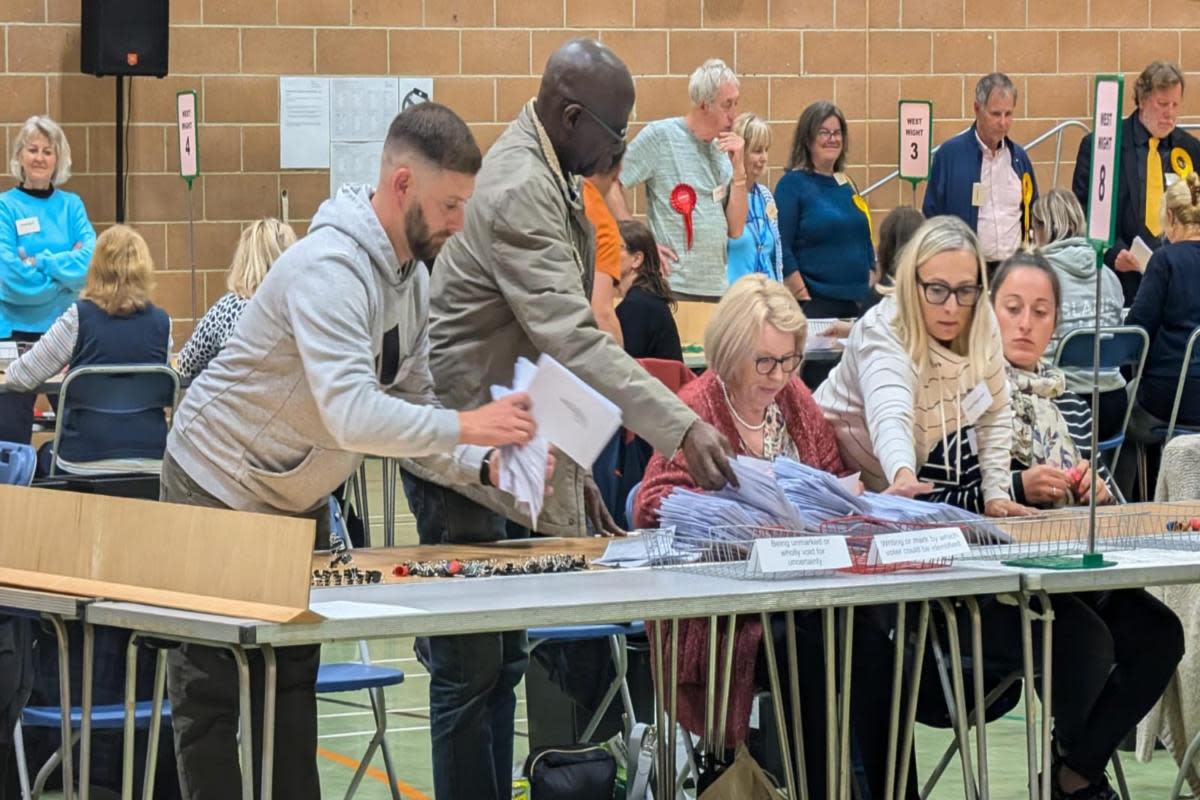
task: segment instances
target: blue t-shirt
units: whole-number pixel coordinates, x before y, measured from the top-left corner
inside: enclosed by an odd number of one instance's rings
[[[874,266],[874,253],[868,217],[855,202],[857,192],[849,180],[801,170],[791,170],[779,180],[774,193],[779,214],[784,276],[799,271],[811,295],[815,298],[859,301],[868,294],[870,274]]]
[[[35,196],[17,187],[0,194],[0,338],[7,338],[15,331],[42,333],[74,302],[79,291],[83,288],[96,237],[81,199],[73,193],[54,188],[48,196]]]
[[[776,281],[782,281],[781,262],[778,245],[777,208],[773,197],[765,187],[755,184],[748,194],[748,207],[747,222],[740,237],[729,239],[727,258],[727,278],[730,285],[746,274],[763,274]]]

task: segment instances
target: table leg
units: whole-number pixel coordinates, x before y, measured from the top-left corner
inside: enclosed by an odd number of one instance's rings
[[[1035,674],[1032,641],[1032,629],[1033,615],[1029,606],[1028,597],[1022,592],[1016,595],[1020,612],[1025,706],[1027,758],[1027,777],[1030,800],[1038,800],[1040,793],[1038,780],[1036,715],[1034,709]]]
[[[1050,598],[1045,592],[1038,592],[1042,607],[1043,666],[1042,671],[1042,774],[1041,783],[1042,797],[1050,797],[1051,763],[1052,750],[1051,733],[1051,723],[1053,714],[1052,695],[1052,629],[1054,616]]]
[[[794,760],[797,776],[798,789],[801,800],[808,800],[807,773],[804,750],[798,658],[794,611],[785,611],[786,639],[791,707]]]
[[[133,800],[134,786],[135,724],[136,689],[137,677],[137,634],[132,632],[127,647],[126,657],[125,706],[123,737],[122,785],[122,800]]]
[[[68,631],[62,619],[58,615],[48,614],[46,618],[54,629],[58,647],[59,665],[59,698],[61,714],[62,760],[63,790],[65,800],[71,800],[74,794],[73,747],[73,731],[71,723],[70,664]]]
[[[715,720],[718,643],[719,621],[718,616],[712,615],[709,620],[705,717],[703,734],[701,744],[701,749],[704,754],[711,753],[716,741],[716,737],[714,728]]]
[[[671,621],[671,637],[669,697],[667,726],[669,777],[670,797],[675,798],[675,792],[677,769],[676,761],[677,749],[677,735],[676,731],[678,690],[678,641],[679,619],[674,617]]]
[[[262,645],[261,652],[264,662],[263,740],[262,745],[262,763],[261,796],[265,800],[273,797],[273,775],[277,678],[277,663],[273,647],[269,645]]]
[[[893,631],[894,641],[894,656],[886,762],[885,800],[895,800],[897,749],[899,734],[899,725],[901,697],[903,687],[904,653],[906,634],[906,603],[897,604],[896,623]]]
[[[238,669],[241,766],[242,800],[254,800],[253,771],[253,759],[254,755],[252,725],[251,688],[250,671],[246,652],[240,647],[235,646],[230,648]]]
[[[723,670],[721,696],[719,711],[718,729],[716,735],[717,747],[716,751],[717,757],[723,760],[725,753],[726,730],[728,717],[729,700],[731,691],[734,648],[736,629],[736,615],[730,615],[727,620],[725,650],[723,656]]]
[[[984,680],[982,634],[982,618],[980,608],[975,597],[966,597],[965,602],[971,617],[973,671],[975,720],[979,785],[979,793],[981,800],[988,800],[990,792],[989,786],[988,761],[986,735],[986,704]]]
[[[666,798],[664,775],[667,769],[664,746],[665,710],[664,672],[662,651],[663,643],[663,627],[661,619],[648,623],[654,625],[653,650],[651,659],[652,681],[654,688],[654,714],[656,734],[655,793],[655,798]]]
[[[902,800],[906,797],[909,767],[912,759],[917,709],[923,665],[925,647],[929,628],[930,606],[928,601],[921,601],[920,606],[914,655],[913,672],[911,677],[904,732],[902,740],[896,798]]]
[[[779,751],[789,798],[798,798],[797,788],[788,741],[788,726],[785,718],[780,677],[775,651],[769,614],[761,611],[760,618],[763,631],[762,641],[768,672],[769,684],[777,733],[779,737]]]
[[[82,669],[81,694],[80,762],[79,795],[81,800],[90,800],[90,767],[93,693],[94,653],[94,628],[90,623],[82,622]]]
[[[822,609],[823,621],[823,640],[825,660],[826,684],[826,771],[827,791],[828,797],[837,797],[838,764],[837,688],[836,657],[836,631],[835,618],[836,608]]]
[[[166,658],[167,654],[165,649],[159,649],[156,653],[156,660],[153,693],[152,712],[148,737],[147,750],[143,788],[143,800],[153,800],[158,747],[161,730],[161,718],[166,675]]]
[[[965,797],[969,800],[975,800],[977,793],[971,762],[971,755],[966,707],[961,648],[956,616],[952,602],[939,598],[938,602],[946,619],[953,696],[955,708],[954,719],[962,766]]]
[[[852,688],[853,628],[855,610],[852,605],[842,609],[843,628],[842,661],[841,720],[840,742],[839,797],[843,800],[848,800],[851,791],[850,756],[850,716]]]

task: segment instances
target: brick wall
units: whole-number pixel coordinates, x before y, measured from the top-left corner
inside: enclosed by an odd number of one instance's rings
[[[128,218],[148,239],[160,270],[159,300],[176,319],[177,341],[189,333],[187,195],[178,171],[174,125],[174,93],[193,88],[199,92],[202,179],[193,188],[201,309],[223,292],[225,270],[241,225],[258,216],[279,213],[279,192],[288,190],[292,220],[300,232],[329,189],[325,171],[278,171],[278,76],[282,74],[396,74],[433,76],[435,98],[453,107],[471,123],[483,146],[491,143],[536,87],[541,67],[556,45],[572,36],[598,36],[626,60],[637,78],[636,123],[686,111],[686,75],[706,56],[723,56],[742,76],[742,108],[766,115],[774,125],[771,183],[778,176],[798,113],[812,99],[833,98],[851,120],[850,173],[863,186],[893,170],[896,154],[895,106],[900,96],[932,99],[936,116],[935,143],[963,128],[971,112],[971,92],[977,76],[997,68],[1009,72],[1021,90],[1014,136],[1024,142],[1064,119],[1086,119],[1090,111],[1089,76],[1099,71],[1124,71],[1129,89],[1137,72],[1154,57],[1177,60],[1200,87],[1200,3],[1195,0],[171,0],[170,78],[133,81]],[[6,73],[0,81],[0,120],[8,147],[21,121],[33,113],[48,113],[63,124],[74,150],[75,176],[67,187],[80,193],[99,228],[114,219],[114,80],[79,75],[79,0],[0,0],[0,53]],[[869,198],[877,212],[912,199],[907,185],[892,184]],[[1080,132],[1069,130],[1063,139],[1059,184],[1068,181]],[[1043,186],[1052,178],[1053,139],[1032,151]],[[1199,88],[1184,97],[1189,121],[1200,120]]]

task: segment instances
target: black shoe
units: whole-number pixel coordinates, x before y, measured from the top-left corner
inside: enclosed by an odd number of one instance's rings
[[[1055,770],[1051,785],[1051,800],[1120,800],[1119,796],[1109,783],[1107,776],[1102,776],[1098,783],[1094,783],[1072,792],[1068,793],[1061,789],[1057,780],[1057,770]]]

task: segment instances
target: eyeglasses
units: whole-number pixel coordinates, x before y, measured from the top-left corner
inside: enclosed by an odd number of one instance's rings
[[[628,125],[619,130],[613,128],[591,109],[586,105],[578,101],[572,100],[568,100],[567,102],[578,106],[600,126],[612,137],[617,141],[623,142],[627,137]]]
[[[800,366],[803,359],[803,355],[794,353],[778,358],[764,356],[755,358],[755,363],[757,372],[762,375],[768,375],[772,373],[777,366],[786,374],[794,373]]]
[[[841,139],[843,135],[841,129],[831,130],[822,128],[817,131],[816,138],[822,140],[830,140]]]
[[[978,302],[982,289],[980,285],[965,285],[951,288],[948,284],[939,281],[927,283],[918,277],[917,282],[922,289],[926,301],[931,304],[940,306],[948,302],[950,296],[953,295],[959,307],[973,307]]]

